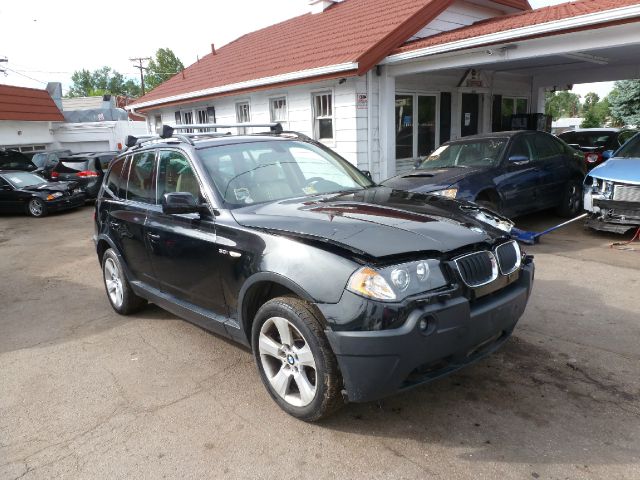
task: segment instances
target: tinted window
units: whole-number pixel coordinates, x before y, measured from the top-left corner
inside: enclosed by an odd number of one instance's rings
[[[622,147],[616,154],[616,158],[640,158],[640,134],[635,136]]]
[[[636,132],[632,131],[625,131],[621,132],[618,138],[618,142],[620,146],[624,145],[628,140],[634,136]]]
[[[530,160],[532,158],[529,141],[528,142],[529,136],[519,136],[514,139],[511,145],[509,153],[509,157],[513,157],[515,156],[520,157],[524,157]]]
[[[75,160],[64,159],[59,162],[55,169],[58,173],[76,173],[81,171],[85,171],[89,169],[89,162],[87,159]]]
[[[131,162],[131,166],[129,170],[129,176],[127,188],[127,199],[147,203],[155,203],[155,191],[153,179],[155,156],[155,151],[149,151],[134,155]]]
[[[613,132],[599,131],[591,131],[589,132],[568,132],[558,135],[562,140],[569,144],[578,145],[581,147],[596,147],[605,145],[610,141],[614,134]]]
[[[532,146],[534,159],[539,160],[546,160],[551,158],[561,153],[559,148],[550,138],[545,135],[541,134],[537,134],[532,136]]]
[[[0,168],[8,170],[33,170],[35,167],[28,157],[19,152],[9,150],[7,151],[0,151]]]
[[[165,193],[182,192],[187,192],[192,194],[197,200],[201,201],[202,197],[200,193],[200,188],[196,177],[187,159],[182,153],[175,151],[162,151],[159,153],[158,172],[158,202],[159,204]]]
[[[113,196],[117,198],[125,198],[125,179],[126,177],[124,168],[125,164],[125,159],[123,158],[114,162],[106,181],[106,187]]]

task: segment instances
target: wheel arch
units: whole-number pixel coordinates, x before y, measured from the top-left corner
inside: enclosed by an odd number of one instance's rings
[[[474,201],[481,200],[485,199],[494,202],[499,208],[502,204],[502,198],[495,186],[488,186],[480,189],[476,195]]]
[[[248,343],[251,344],[251,329],[255,315],[260,307],[266,302],[274,298],[285,295],[293,295],[309,302],[314,302],[313,297],[299,285],[286,277],[273,272],[260,272],[255,274],[247,280],[240,291],[238,298],[238,307],[237,311],[239,324]]]

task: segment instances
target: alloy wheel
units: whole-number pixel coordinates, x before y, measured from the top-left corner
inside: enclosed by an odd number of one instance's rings
[[[121,274],[120,270],[115,262],[112,258],[106,258],[104,265],[104,277],[105,283],[110,300],[116,308],[120,308],[123,303],[123,287]]]
[[[317,372],[315,359],[309,344],[297,328],[286,319],[281,317],[273,317],[266,320],[261,328],[258,341],[258,347],[262,366],[265,374],[272,388],[280,397],[293,406],[304,407],[310,404],[315,397],[317,390]]]
[[[33,216],[37,217],[42,216],[42,215],[44,211],[44,207],[40,201],[36,199],[32,199],[29,203],[28,205],[29,211]]]

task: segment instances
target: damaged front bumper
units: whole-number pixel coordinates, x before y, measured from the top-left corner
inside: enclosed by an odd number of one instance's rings
[[[632,229],[640,226],[640,186],[620,184],[613,182],[604,182],[600,188],[596,188],[596,181],[593,186],[585,185],[584,208],[591,214],[586,223],[587,227],[597,230],[623,234]]]

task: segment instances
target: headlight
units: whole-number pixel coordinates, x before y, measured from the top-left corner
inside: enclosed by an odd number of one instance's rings
[[[377,269],[370,267],[362,267],[351,276],[347,285],[347,290],[362,296],[383,301],[400,301],[407,297],[445,286],[447,283],[440,268],[439,260],[423,260]]]
[[[433,194],[450,198],[456,198],[458,190],[458,188],[450,188],[448,189],[440,190],[431,192],[429,193]]]
[[[46,199],[49,201],[53,200],[62,196],[63,196],[63,193],[61,192],[57,192],[47,195]]]

